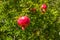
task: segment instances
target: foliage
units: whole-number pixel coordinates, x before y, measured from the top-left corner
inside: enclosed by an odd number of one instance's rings
[[[60,0],[0,0],[0,40],[60,40],[60,11],[59,13],[60,9]],[[31,20],[30,24],[24,31],[18,26],[17,21],[18,17],[20,16],[24,16],[27,15],[30,19]],[[44,14],[43,15],[40,9],[40,6],[44,3],[46,3],[48,7],[46,13]],[[35,13],[29,10],[31,8],[36,8],[36,12]]]

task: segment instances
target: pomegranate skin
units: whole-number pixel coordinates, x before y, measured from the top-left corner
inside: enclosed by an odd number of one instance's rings
[[[17,21],[18,25],[21,26],[22,30],[24,30],[30,23],[30,18],[26,16],[21,16],[23,17],[19,17],[19,19]]]

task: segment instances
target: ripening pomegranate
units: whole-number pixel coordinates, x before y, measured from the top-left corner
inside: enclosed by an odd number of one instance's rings
[[[30,8],[30,11],[35,12],[36,12],[36,8]]]
[[[41,9],[42,12],[45,13],[47,8],[47,5],[46,4],[42,4]]]
[[[30,18],[26,16],[21,16],[23,17],[19,17],[17,21],[18,25],[21,26],[22,30],[24,30],[30,23]]]

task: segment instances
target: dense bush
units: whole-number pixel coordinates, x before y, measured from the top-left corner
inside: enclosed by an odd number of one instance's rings
[[[60,40],[60,17],[59,19],[60,15],[60,11],[59,13],[60,9],[60,0],[0,0],[0,40]],[[25,16],[25,15],[29,17],[31,21],[30,20],[30,25],[23,31],[19,25],[18,27],[17,20],[20,16]],[[42,8],[40,8],[42,4],[46,3],[47,5],[47,10],[43,15],[40,9]],[[35,12],[31,11],[30,12],[30,8],[36,8],[36,11]]]

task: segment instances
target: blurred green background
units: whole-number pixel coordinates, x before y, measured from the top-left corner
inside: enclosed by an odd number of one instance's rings
[[[0,0],[0,40],[60,40],[60,0]],[[31,21],[29,26],[23,31],[19,25],[18,27],[17,20],[19,16],[24,16],[26,16],[24,15],[28,15],[28,17],[29,17]],[[42,14],[40,10],[40,6],[45,3],[46,3],[47,5],[47,10],[45,14]],[[36,12],[35,13],[30,11],[29,9],[33,7],[34,8],[36,8]]]

